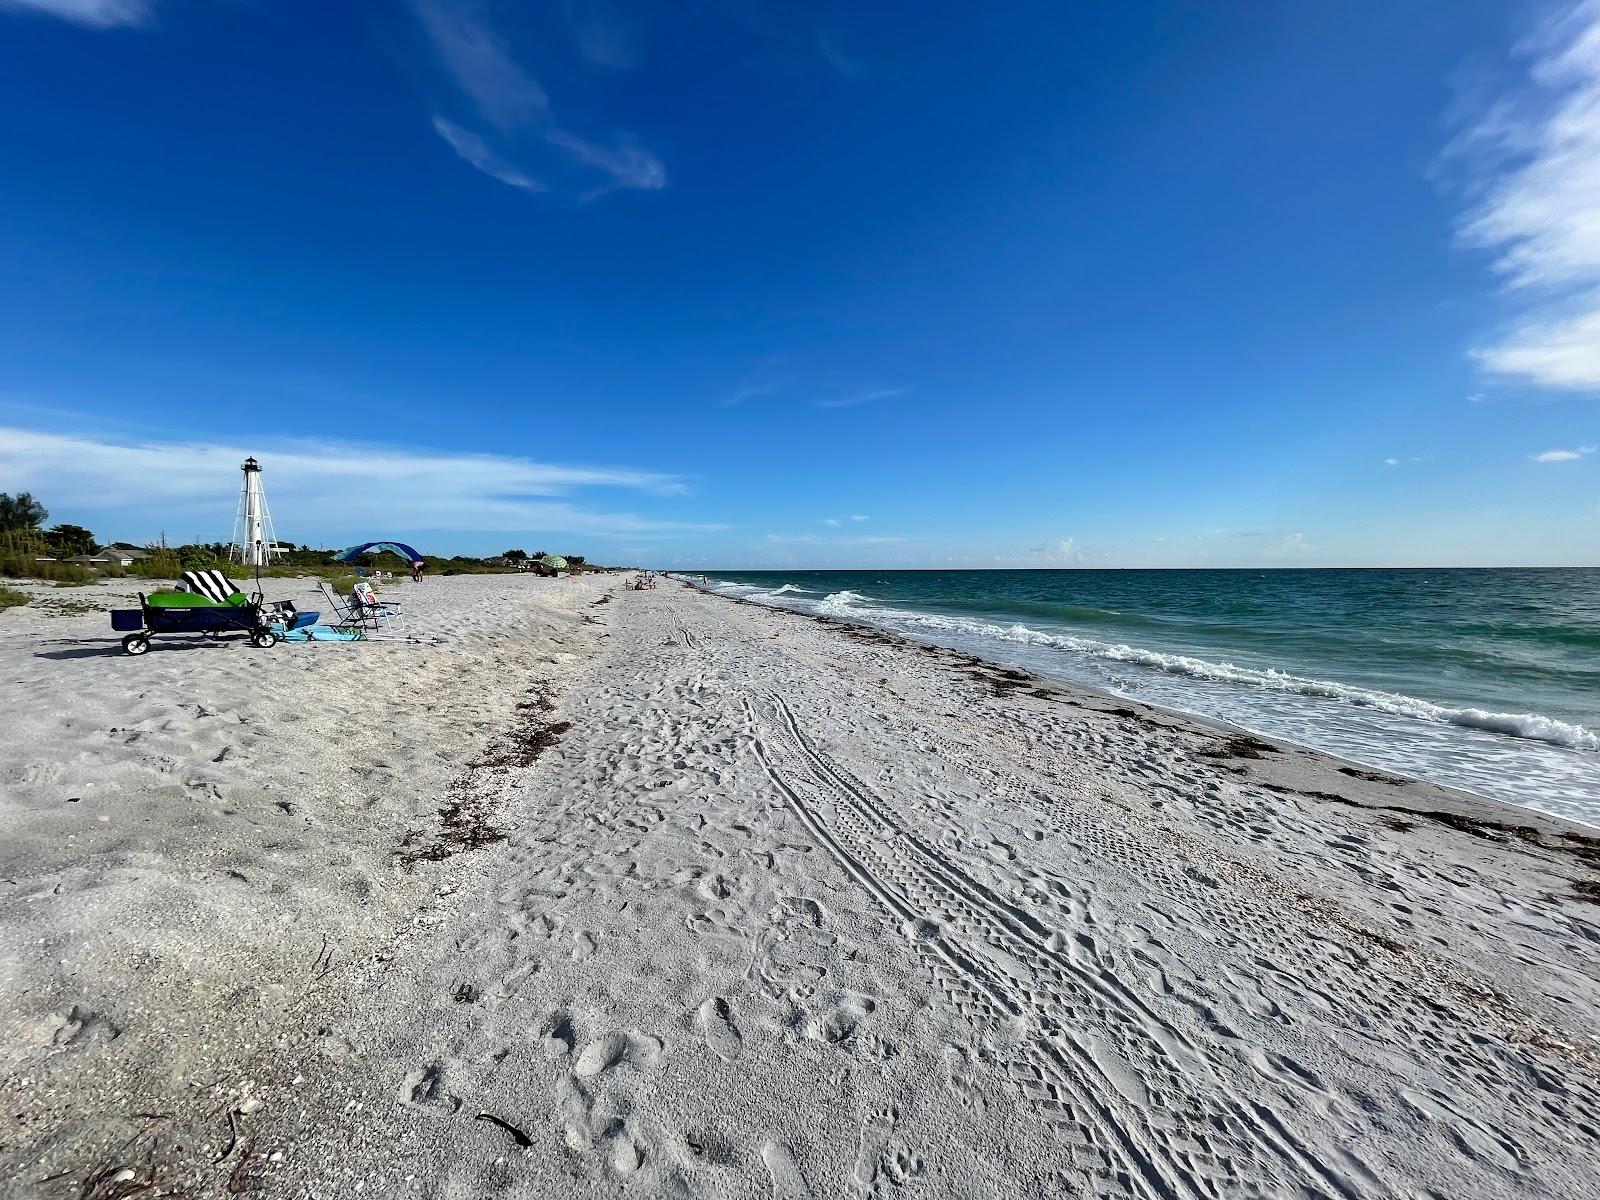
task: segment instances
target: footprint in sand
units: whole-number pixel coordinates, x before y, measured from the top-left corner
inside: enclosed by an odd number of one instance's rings
[[[700,1007],[698,1015],[706,1045],[714,1053],[726,1061],[734,1061],[742,1051],[742,1036],[733,1022],[731,1007],[728,1001],[721,997],[711,997]]]
[[[57,1047],[79,1049],[94,1043],[103,1043],[113,1041],[122,1034],[122,1028],[102,1014],[80,1005],[73,1005],[65,1016],[57,1015],[50,1018],[51,1042]]]
[[[898,1188],[911,1178],[921,1174],[923,1167],[922,1159],[905,1148],[894,1136],[897,1113],[892,1107],[879,1107],[869,1111],[862,1123],[858,1156],[849,1181],[858,1195],[871,1196],[878,1194],[877,1184],[881,1178]]]
[[[949,1090],[962,1103],[972,1108],[981,1115],[987,1111],[987,1099],[975,1076],[975,1066],[973,1056],[967,1051],[954,1045],[947,1045],[943,1048]]]
[[[763,1144],[759,1153],[771,1179],[773,1200],[811,1200],[811,1194],[800,1168],[788,1146],[783,1143],[768,1139]]]
[[[444,1061],[436,1060],[423,1069],[407,1076],[401,1086],[400,1097],[403,1102],[418,1106],[441,1105],[452,1111],[458,1111],[462,1104],[460,1099],[446,1092],[445,1087],[446,1065]]]
[[[877,1108],[870,1111],[862,1123],[858,1156],[851,1175],[851,1183],[860,1192],[870,1194],[879,1176],[895,1125],[896,1111],[888,1108]]]
[[[875,1002],[866,996],[851,995],[835,1009],[819,1017],[813,1018],[807,1025],[806,1032],[809,1037],[832,1044],[840,1044],[854,1036],[858,1027],[875,1009]]]
[[[558,1009],[550,1014],[542,1024],[538,1032],[538,1039],[542,1045],[548,1058],[555,1059],[568,1057],[573,1051],[576,1039],[570,1017],[566,1012]]]
[[[584,1047],[574,1066],[573,1073],[580,1078],[591,1078],[623,1065],[646,1067],[653,1065],[660,1057],[662,1046],[661,1040],[636,1031],[605,1033]]]

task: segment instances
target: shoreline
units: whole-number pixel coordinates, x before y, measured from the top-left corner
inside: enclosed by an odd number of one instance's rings
[[[0,625],[0,699],[36,698],[33,736],[0,759],[0,831],[36,830],[7,842],[0,905],[2,1174],[20,1196],[112,1196],[114,1183],[211,1195],[484,1194],[754,1196],[1183,1195],[1247,1185],[1262,1193],[1565,1197],[1600,1168],[1600,1153],[1570,1132],[1600,1119],[1599,841],[1567,822],[1413,781],[1390,781],[1323,756],[843,620],[709,597],[678,581],[633,594],[616,577],[558,582],[464,578],[398,589],[412,624],[442,635],[431,644],[177,650],[97,663],[103,620],[71,613]],[[92,781],[116,787],[111,807],[65,789]],[[1522,1104],[1532,1079],[1545,1081],[1543,1106]]]
[[[1488,824],[1506,825],[1505,818],[1522,817],[1521,825],[1539,829],[1550,825],[1556,833],[1566,831],[1600,839],[1600,816],[1593,822],[1529,807],[1489,795],[1368,764],[1274,734],[1266,733],[1217,717],[1119,695],[1087,683],[976,654],[963,648],[925,640],[862,620],[776,605],[767,605],[746,597],[717,592],[708,586],[680,579],[679,583],[719,600],[731,601],[839,627],[863,629],[914,648],[931,646],[987,664],[999,670],[1021,672],[1031,680],[1071,693],[1079,693],[1222,731],[1259,739],[1279,749],[1311,754],[1340,765],[1342,772],[1356,778],[1371,776],[1371,781],[1410,784],[1435,789],[1445,804],[1462,809],[1457,815]]]

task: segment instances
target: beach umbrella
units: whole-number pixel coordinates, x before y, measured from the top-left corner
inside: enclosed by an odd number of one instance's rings
[[[392,541],[376,541],[356,545],[342,551],[333,558],[336,562],[353,562],[368,552],[390,551],[402,557],[409,563],[423,561],[421,554],[412,547],[406,544]]]

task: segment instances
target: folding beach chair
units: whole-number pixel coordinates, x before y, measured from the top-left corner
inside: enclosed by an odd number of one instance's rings
[[[334,628],[356,630],[369,637],[386,629],[398,633],[404,617],[397,607],[379,601],[368,585],[359,581],[348,597],[342,597],[325,583],[318,584],[335,614]]]

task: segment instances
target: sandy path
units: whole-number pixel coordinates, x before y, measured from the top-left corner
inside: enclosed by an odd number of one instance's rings
[[[536,761],[494,766],[491,815],[509,841],[400,871],[420,908],[405,934],[340,961],[262,1066],[249,1105],[214,1135],[221,1162],[194,1176],[201,1190],[331,1196],[380,1191],[427,1195],[854,1196],[1575,1196],[1598,1172],[1600,912],[1574,888],[1593,885],[1595,846],[1570,827],[1432,789],[1343,771],[1331,759],[1220,733],[1188,720],[1049,686],[959,655],[668,587],[616,595],[587,610],[592,652],[569,663],[558,712],[521,719],[572,724]]]

